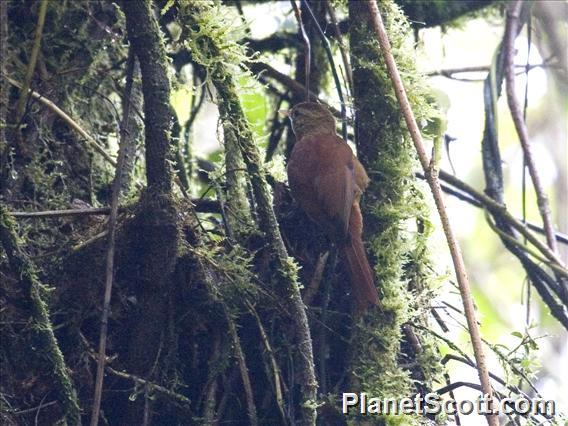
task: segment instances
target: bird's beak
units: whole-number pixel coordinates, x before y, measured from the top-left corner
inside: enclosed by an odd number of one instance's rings
[[[288,117],[290,116],[290,110],[280,110],[277,112],[282,115]]]

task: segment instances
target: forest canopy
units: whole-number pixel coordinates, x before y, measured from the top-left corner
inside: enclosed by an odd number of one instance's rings
[[[565,424],[567,400],[568,314],[568,9],[565,2],[518,0],[366,0],[214,1],[166,0],[0,0],[0,315],[0,420],[1,424],[183,425],[512,424]],[[346,397],[361,402],[362,393],[378,400],[416,400],[428,395],[459,404],[491,396],[499,411],[474,413],[414,410],[408,413],[368,412],[358,406],[346,413]],[[302,123],[295,113],[298,103],[319,114]],[[345,170],[338,156],[324,151],[332,146],[347,154]],[[313,146],[331,141],[312,164]],[[359,286],[361,280],[371,284],[365,301]],[[290,163],[295,160],[302,171],[294,176]],[[316,129],[310,138],[302,138],[304,129]]]

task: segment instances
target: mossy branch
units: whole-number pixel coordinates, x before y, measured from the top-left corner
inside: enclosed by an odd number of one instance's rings
[[[31,335],[30,346],[36,347],[38,353],[46,364],[46,370],[52,372],[53,382],[56,393],[56,397],[62,407],[68,425],[81,425],[80,410],[75,390],[67,370],[64,358],[55,337],[47,306],[41,295],[42,284],[38,280],[34,266],[20,248],[21,243],[15,231],[16,225],[4,206],[0,204],[0,240],[15,277],[19,277],[20,284],[29,310]]]
[[[224,134],[226,191],[227,197],[226,204],[227,210],[226,221],[231,233],[244,236],[249,232],[252,226],[251,209],[247,199],[245,169],[236,134],[230,122],[224,120],[223,124]]]
[[[314,404],[317,396],[317,381],[315,375],[311,335],[306,314],[306,308],[302,300],[297,280],[297,274],[295,265],[289,256],[283,242],[272,204],[272,197],[265,177],[259,152],[241,107],[233,80],[229,73],[226,71],[219,74],[213,72],[212,79],[219,95],[221,116],[235,123],[238,129],[239,141],[241,151],[253,189],[258,210],[259,226],[265,236],[273,255],[274,266],[279,279],[287,288],[289,292],[289,302],[292,317],[296,322],[304,381],[303,382],[303,396],[307,403],[302,404],[304,411],[304,424],[308,425],[315,424],[316,413]]]
[[[172,188],[172,175],[169,163],[173,158],[170,143],[170,135],[173,115],[170,105],[170,82],[167,67],[168,62],[164,43],[149,0],[140,2],[124,1],[122,5],[126,18],[126,25],[130,42],[138,58],[142,77],[142,90],[144,97],[145,136],[146,174],[149,187],[155,187],[167,192]]]
[[[266,180],[259,151],[239,100],[235,79],[227,65],[238,66],[238,63],[232,63],[228,61],[240,59],[223,50],[231,43],[224,39],[225,34],[211,22],[213,9],[211,4],[194,4],[185,11],[188,26],[191,50],[195,60],[207,69],[211,81],[216,88],[220,114],[223,121],[231,124],[253,189],[259,221],[258,225],[266,240],[272,255],[273,267],[278,280],[287,291],[286,301],[289,305],[290,313],[295,325],[300,356],[299,360],[302,373],[303,413],[303,424],[310,425],[315,424],[316,414],[317,383],[314,367],[312,341],[304,303],[301,297],[297,276],[297,267],[288,254],[282,238],[272,205],[272,196]]]
[[[141,271],[137,279],[138,311],[132,327],[127,364],[128,370],[137,375],[146,376],[154,374],[161,365],[160,348],[163,339],[168,309],[168,292],[171,286],[169,276],[176,263],[180,233],[177,225],[178,213],[172,194],[172,172],[170,164],[173,157],[170,133],[174,115],[170,106],[170,81],[168,71],[168,60],[164,43],[150,0],[122,2],[129,42],[140,66],[144,104],[145,148],[147,191],[141,196],[141,208],[135,220],[140,250],[137,255]],[[141,423],[142,407],[139,402],[129,407],[125,422],[131,424]],[[147,398],[145,404],[151,404]]]

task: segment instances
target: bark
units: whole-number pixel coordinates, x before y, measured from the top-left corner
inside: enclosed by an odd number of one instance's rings
[[[139,237],[136,243],[139,248],[138,256],[140,272],[137,279],[138,311],[134,318],[131,341],[129,346],[128,367],[131,372],[142,377],[154,378],[160,375],[160,351],[167,322],[168,299],[167,295],[171,284],[169,276],[175,266],[179,233],[177,227],[177,212],[172,196],[172,174],[169,161],[172,157],[170,142],[170,133],[172,121],[172,112],[170,106],[170,83],[167,68],[167,58],[164,45],[149,0],[141,2],[124,1],[122,5],[126,18],[128,37],[140,65],[144,106],[146,172],[148,187],[141,199],[141,208],[134,223]],[[129,424],[142,424],[143,405],[152,403],[139,397],[136,403],[129,405],[124,421]]]
[[[123,1],[123,9],[126,16],[126,25],[129,39],[135,51],[139,61],[142,77],[142,90],[144,99],[146,165],[146,172],[148,187],[166,193],[170,191],[172,186],[172,173],[168,162],[173,160],[172,151],[170,144],[170,135],[173,117],[170,105],[170,85],[167,67],[167,58],[165,49],[158,24],[153,16],[150,0],[145,0],[141,2]]]

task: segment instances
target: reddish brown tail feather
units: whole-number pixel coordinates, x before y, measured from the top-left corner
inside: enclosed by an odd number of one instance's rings
[[[343,251],[351,278],[352,291],[356,301],[358,309],[362,311],[366,309],[371,305],[377,305],[379,301],[378,293],[374,283],[373,274],[366,256],[362,240],[360,235],[351,235],[350,242],[343,247]]]

